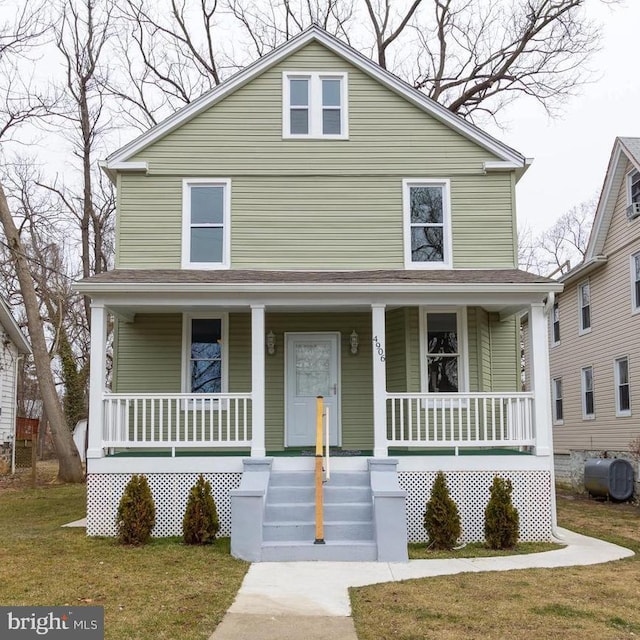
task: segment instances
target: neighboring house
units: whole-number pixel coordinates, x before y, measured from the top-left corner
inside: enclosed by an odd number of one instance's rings
[[[549,330],[554,443],[559,475],[570,476],[580,484],[584,458],[629,452],[630,441],[640,436],[640,268],[640,138],[617,138],[609,162],[584,261],[560,278],[566,289],[556,297]],[[570,451],[574,459],[570,465]]]
[[[213,484],[224,534],[232,536],[232,553],[247,559],[406,559],[406,540],[424,540],[423,513],[436,472],[443,469],[462,513],[464,540],[483,538],[483,513],[495,473],[512,479],[523,539],[549,539],[553,531],[552,456],[545,301],[560,284],[516,269],[515,184],[529,164],[523,156],[432,101],[318,27],[311,27],[110,156],[103,167],[118,188],[115,270],[79,282],[76,289],[92,297],[92,328],[88,473],[88,535],[114,535],[117,503],[131,473],[148,476],[158,508],[155,535],[178,535],[188,489],[201,471]],[[312,469],[318,394],[330,411],[331,478],[325,487],[326,545],[314,545]],[[518,313],[529,312],[536,378],[529,393],[520,390]],[[107,313],[115,317],[113,388],[104,392]]]
[[[27,341],[12,315],[4,299],[0,295],[0,447],[13,441],[17,414],[17,388],[18,370],[21,359],[31,351]]]

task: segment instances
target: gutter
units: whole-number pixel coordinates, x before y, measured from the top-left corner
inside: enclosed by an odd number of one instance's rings
[[[570,271],[559,278],[558,281],[564,283],[569,283],[579,277],[584,277],[599,267],[608,262],[608,256],[601,254],[595,256],[587,261],[582,263]]]

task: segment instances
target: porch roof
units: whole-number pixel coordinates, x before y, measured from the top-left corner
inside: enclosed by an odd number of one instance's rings
[[[212,305],[233,307],[260,304],[282,308],[308,306],[364,307],[372,303],[383,303],[391,305],[452,304],[481,306],[508,316],[535,302],[542,302],[550,291],[562,291],[562,285],[553,280],[516,269],[388,270],[327,271],[234,269],[228,270],[141,269],[116,269],[82,280],[74,285],[76,290],[91,296],[97,304],[105,304],[116,312],[135,313],[146,307],[148,311],[161,310],[171,306],[194,307]]]

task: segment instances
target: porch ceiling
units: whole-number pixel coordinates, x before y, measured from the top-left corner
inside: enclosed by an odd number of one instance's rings
[[[207,308],[225,308],[234,309],[262,304],[274,311],[370,310],[370,304],[384,304],[388,306],[445,305],[477,306],[506,315],[515,313],[533,303],[543,301],[550,291],[562,291],[562,285],[552,280],[515,269],[455,270],[284,271],[262,270],[147,270],[117,269],[77,282],[74,288],[90,296],[96,304],[104,304],[117,314],[126,316],[141,312],[160,312],[170,310],[201,310]]]

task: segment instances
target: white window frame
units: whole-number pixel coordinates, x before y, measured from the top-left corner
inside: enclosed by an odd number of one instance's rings
[[[638,179],[640,179],[640,173],[637,169],[633,168],[632,170],[627,173],[626,178],[627,202],[628,207],[629,206],[635,202],[632,200],[632,183],[634,175],[638,174]],[[640,202],[640,199],[634,201],[636,202]]]
[[[583,420],[594,420],[596,416],[595,399],[595,391],[594,370],[593,366],[586,366],[581,369],[581,399]],[[593,398],[593,413],[587,414],[586,397],[587,390],[586,385],[586,371],[591,370],[591,391]]]
[[[640,261],[640,252],[630,255],[630,268],[631,290],[631,302],[632,314],[640,313],[640,299],[636,301],[636,292],[637,282],[640,282],[640,280],[636,280],[636,261]]]
[[[402,180],[403,198],[404,255],[406,269],[433,269],[452,268],[452,240],[450,194],[450,179],[416,178],[406,178]],[[443,210],[443,238],[444,244],[443,261],[435,262],[421,262],[412,260],[411,241],[411,213],[410,188],[415,187],[431,187],[440,186],[443,192],[442,202]]]
[[[231,228],[231,180],[227,178],[184,178],[183,182],[182,211],[182,268],[189,269],[217,270],[230,268]],[[221,262],[191,262],[191,186],[211,186],[224,188],[224,210],[222,227],[223,231],[223,253]]]
[[[553,424],[558,425],[564,425],[564,402],[563,381],[562,377],[557,377],[552,379],[552,408]],[[558,418],[557,413],[557,405],[558,399],[562,406],[562,418]],[[560,386],[560,396],[558,396],[558,390],[557,385],[558,381]]]
[[[420,306],[419,312],[420,356],[420,381],[422,393],[430,393],[428,383],[427,349],[428,345],[427,336],[428,325],[427,320],[427,313],[456,313],[456,327],[458,338],[458,351],[459,365],[458,376],[459,388],[458,393],[468,392],[469,388],[468,336],[467,308],[448,306],[444,307],[434,306]]]
[[[349,138],[348,121],[348,73],[335,71],[318,72],[300,71],[285,71],[282,75],[282,135],[284,139],[322,139],[345,140]],[[309,130],[307,134],[291,134],[290,129],[290,79],[307,79],[309,83],[309,103],[308,107],[309,119]],[[323,122],[322,83],[324,79],[340,80],[340,96],[341,134],[323,134],[322,129]]]
[[[632,407],[631,389],[630,370],[629,356],[622,356],[614,359],[614,389],[615,397],[616,417],[627,417],[632,415],[631,407]],[[620,376],[619,365],[622,361],[626,361],[627,365],[627,385],[629,388],[629,408],[622,410],[620,407],[620,402],[619,389],[621,385],[620,380]]]
[[[552,346],[559,346],[561,341],[560,320],[559,305],[559,301],[556,299],[554,302],[550,316],[550,328],[551,342]],[[555,339],[556,314],[557,314],[558,336],[558,340]]]
[[[579,335],[583,335],[591,332],[591,328],[593,323],[592,312],[592,294],[589,280],[585,280],[579,284],[577,288],[578,302],[578,315]],[[589,327],[583,327],[583,316],[582,312],[583,308],[582,303],[582,291],[585,286],[589,288]]]
[[[222,353],[221,380],[221,393],[228,393],[228,379],[229,359],[228,348],[229,340],[228,313],[215,313],[200,312],[196,313],[183,313],[182,332],[182,381],[181,383],[182,393],[192,394],[191,386],[190,355],[192,328],[191,320],[196,319],[202,319],[221,320],[222,325],[221,329]]]

